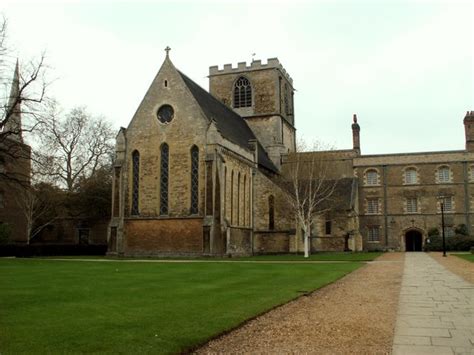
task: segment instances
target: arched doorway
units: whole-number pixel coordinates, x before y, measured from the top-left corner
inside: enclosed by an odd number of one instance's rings
[[[409,252],[412,251],[422,251],[422,239],[423,241],[422,235],[419,231],[415,230],[411,230],[405,233],[405,251]]]

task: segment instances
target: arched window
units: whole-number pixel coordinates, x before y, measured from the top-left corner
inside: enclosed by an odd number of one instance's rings
[[[160,178],[160,215],[168,215],[168,197],[169,175],[169,148],[167,144],[163,143],[161,147],[161,155]]]
[[[415,168],[411,167],[406,169],[405,170],[405,184],[417,184],[417,171]]]
[[[240,172],[238,173],[237,184],[237,225],[240,225],[240,196],[241,198],[240,189]]]
[[[439,183],[446,183],[450,182],[451,178],[450,169],[448,166],[442,166],[438,168],[437,174],[437,178]]]
[[[140,155],[139,153],[136,149],[132,154],[132,203],[131,214],[134,215],[138,215],[139,213],[139,177]]]
[[[244,77],[239,77],[235,83],[234,88],[234,108],[247,107],[252,107],[252,89],[249,80]]]
[[[198,212],[199,178],[199,151],[198,147],[194,146],[191,149],[191,210],[190,208],[191,214],[197,214]]]
[[[231,225],[233,225],[234,209],[234,202],[233,204],[234,198],[234,173],[232,170],[231,175],[231,182],[230,201],[230,213]]]
[[[270,195],[268,199],[269,215],[269,230],[274,230],[274,196],[272,195]]]
[[[224,204],[223,208],[224,214],[224,218],[227,218],[227,212],[226,207],[227,209],[227,202],[226,204],[227,198],[227,167],[225,167],[224,170],[224,176],[223,183],[224,181],[223,187],[224,195],[223,204]]]
[[[284,100],[285,112],[287,115],[290,114],[289,103],[288,86],[285,82],[284,89]]]
[[[246,223],[246,199],[247,195],[246,188],[246,175],[244,175],[243,188],[243,224],[245,227]]]
[[[373,169],[369,169],[371,170],[366,171],[366,185],[378,185],[379,183],[379,178],[377,170]]]

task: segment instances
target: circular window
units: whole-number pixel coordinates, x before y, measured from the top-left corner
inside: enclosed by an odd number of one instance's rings
[[[172,107],[172,106],[165,104],[167,105],[163,105],[158,109],[157,113],[157,117],[160,122],[164,123],[168,123],[173,119],[174,115],[174,111]]]

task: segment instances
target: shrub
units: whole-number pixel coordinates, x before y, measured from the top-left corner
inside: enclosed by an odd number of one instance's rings
[[[0,245],[3,245],[8,244],[11,234],[11,229],[9,225],[7,224],[3,223],[1,224],[0,225]]]
[[[446,238],[446,251],[468,251],[474,248],[474,237],[463,235],[456,235],[452,237]],[[442,237],[438,236],[429,237],[430,242],[425,243],[425,248],[424,246],[425,251],[443,251],[442,242]]]
[[[468,236],[468,230],[466,225],[464,224],[459,224],[455,229],[455,234],[457,235],[461,235]]]
[[[430,237],[435,236],[439,236],[440,234],[439,230],[437,229],[439,228],[431,228],[428,232],[428,236]]]

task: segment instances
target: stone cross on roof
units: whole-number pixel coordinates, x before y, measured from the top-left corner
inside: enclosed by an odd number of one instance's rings
[[[167,58],[169,56],[169,52],[171,49],[168,45],[165,49],[166,53]]]

